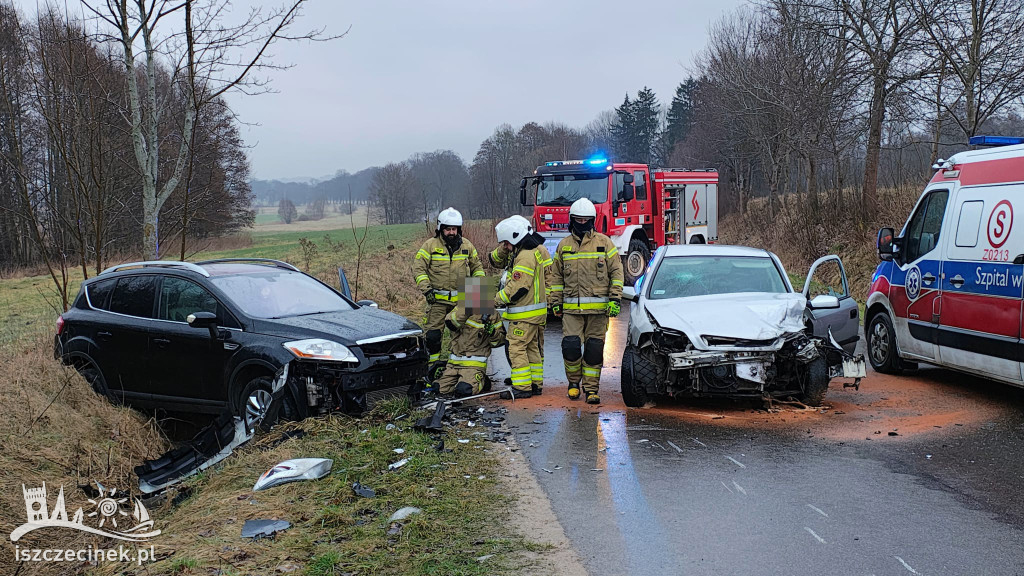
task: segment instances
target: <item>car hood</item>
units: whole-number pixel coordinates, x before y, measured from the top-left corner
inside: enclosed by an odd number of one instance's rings
[[[419,330],[419,326],[403,317],[393,313],[370,307],[362,307],[354,310],[275,319],[259,319],[254,321],[255,332],[293,340],[313,338],[324,338],[346,345],[353,345],[360,340],[375,338],[412,330]]]
[[[806,304],[804,296],[798,293],[740,293],[736,294],[715,295],[659,300],[647,300],[644,306],[660,327],[682,331],[696,348],[705,348],[702,336],[706,335],[747,340],[775,340],[784,334],[803,330],[803,314]]]

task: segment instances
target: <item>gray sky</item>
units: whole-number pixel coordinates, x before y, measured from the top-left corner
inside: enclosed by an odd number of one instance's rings
[[[406,158],[414,153],[450,148],[470,162],[480,143],[500,124],[557,121],[580,128],[645,85],[654,89],[661,103],[669,102],[677,84],[684,79],[695,54],[703,47],[710,24],[743,1],[609,0],[309,0],[297,30],[326,25],[328,34],[339,34],[352,26],[347,37],[327,43],[282,43],[274,49],[274,62],[295,64],[293,68],[271,74],[276,93],[251,97],[235,94],[228,99],[244,123],[241,131],[248,145],[253,175],[259,178],[324,177],[344,168],[351,171]],[[235,0],[236,15],[261,0]],[[25,9],[34,11],[35,0],[17,0]],[[280,2],[264,1],[270,7]]]

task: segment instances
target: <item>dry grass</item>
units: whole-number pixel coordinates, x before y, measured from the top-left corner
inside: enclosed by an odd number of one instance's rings
[[[69,517],[81,506],[86,514],[90,511],[86,496],[76,487],[98,481],[111,488],[127,489],[136,486],[133,467],[164,452],[169,446],[156,425],[138,412],[113,405],[95,393],[73,369],[62,366],[52,359],[52,337],[42,336],[31,339],[19,348],[7,347],[0,359],[0,372],[5,376],[0,391],[0,421],[4,422],[0,466],[3,490],[0,494],[0,524],[11,529],[26,521],[21,485],[31,488],[46,483],[50,505],[54,503],[60,487],[64,487]],[[29,535],[19,542],[23,547],[35,543],[42,547],[79,547],[95,541],[95,537],[76,532],[44,530]],[[33,574],[71,573],[70,565],[38,564],[30,567]],[[4,537],[3,566],[12,567],[13,545]]]

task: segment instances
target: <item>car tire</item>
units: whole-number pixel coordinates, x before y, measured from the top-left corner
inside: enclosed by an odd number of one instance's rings
[[[624,403],[627,407],[638,408],[645,406],[648,402],[648,396],[643,377],[648,375],[646,368],[647,363],[636,355],[632,346],[627,346],[623,353],[620,378],[620,388]],[[638,363],[642,373],[637,373]]]
[[[236,416],[242,420],[247,432],[253,432],[257,426],[266,429],[276,423],[277,415],[270,410],[272,402],[272,378],[264,376],[251,379],[243,389],[238,398],[236,409]]]
[[[643,275],[651,256],[650,250],[645,242],[641,239],[633,238],[629,244],[627,254],[623,256],[623,261],[624,281],[626,285],[633,286],[638,278]]]
[[[801,399],[803,403],[809,406],[820,406],[827,392],[830,380],[828,370],[828,364],[824,356],[820,356],[806,365],[807,371],[805,382],[805,387]]]
[[[872,316],[866,329],[866,338],[867,356],[872,367],[875,371],[886,374],[898,374],[902,372],[903,366],[899,358],[895,332],[892,322],[886,312],[880,312]]]
[[[97,394],[106,398],[113,403],[115,400],[109,389],[101,372],[95,365],[89,363],[78,369],[79,373],[83,378]]]

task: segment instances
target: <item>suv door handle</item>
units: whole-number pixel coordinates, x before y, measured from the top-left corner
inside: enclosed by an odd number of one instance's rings
[[[98,337],[104,340],[109,340],[111,339],[113,335],[111,332],[105,331],[100,331],[96,333]]]
[[[850,318],[853,319],[857,319],[858,317],[859,311],[856,307],[850,311]]]
[[[161,338],[154,338],[153,337],[152,342],[158,345],[159,347],[164,348],[171,342],[169,339]]]
[[[956,288],[962,287],[965,281],[959,274],[950,279],[950,284]]]
[[[936,277],[930,273],[928,273],[922,277],[922,280],[925,284],[930,285],[936,280]]]

